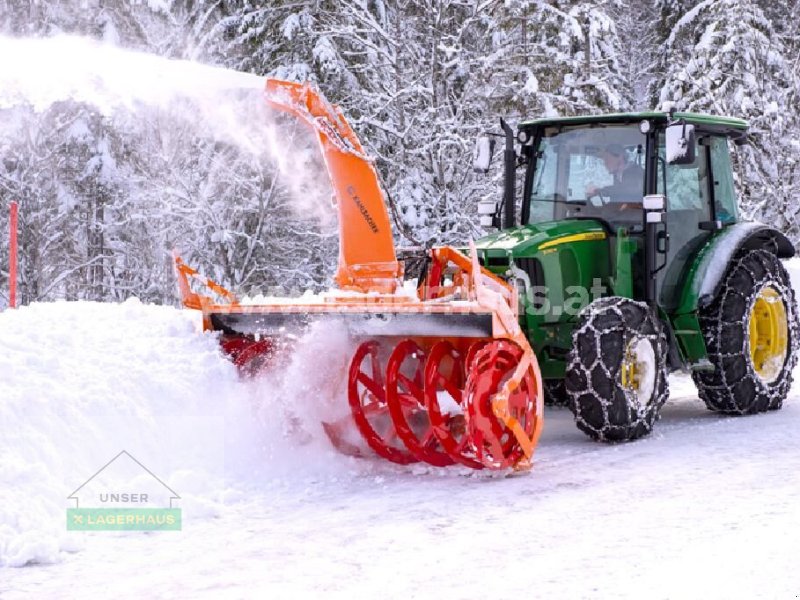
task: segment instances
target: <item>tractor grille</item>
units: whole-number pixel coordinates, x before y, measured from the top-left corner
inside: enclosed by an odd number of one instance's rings
[[[530,279],[531,286],[544,286],[545,284],[544,273],[542,265],[538,258],[517,258],[515,261],[517,267],[526,272]]]

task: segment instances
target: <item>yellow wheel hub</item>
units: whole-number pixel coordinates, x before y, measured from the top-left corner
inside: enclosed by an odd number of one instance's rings
[[[772,286],[765,286],[759,293],[749,314],[749,346],[751,363],[758,376],[764,381],[769,382],[775,380],[783,369],[787,353],[788,343],[788,325],[785,305],[779,293]]]
[[[638,372],[637,364],[635,355],[631,352],[629,347],[624,356],[621,367],[621,383],[624,388],[633,391],[635,391],[638,387],[640,376]]]
[[[646,405],[653,396],[655,381],[655,368],[656,360],[655,353],[652,343],[645,338],[633,339],[627,346],[620,367],[620,382],[622,387],[635,395],[641,406]]]

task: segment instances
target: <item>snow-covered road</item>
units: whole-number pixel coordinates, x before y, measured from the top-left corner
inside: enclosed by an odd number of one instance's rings
[[[795,598],[800,596],[800,459],[800,401],[796,391],[781,411],[747,418],[723,418],[705,410],[687,376],[671,377],[672,396],[652,437],[631,444],[608,446],[591,442],[575,428],[567,410],[549,409],[533,473],[511,477],[477,475],[454,469],[400,468],[386,463],[345,458],[328,449],[311,415],[334,391],[320,388],[326,366],[316,341],[289,368],[288,383],[241,384],[209,336],[197,335],[189,314],[130,302],[120,305],[66,304],[36,305],[0,315],[0,564],[0,598],[141,597],[166,598],[430,597],[699,598]],[[65,532],[64,522],[69,493],[123,448],[131,452],[181,494],[183,531],[155,533]],[[282,435],[294,420],[285,414],[294,403],[303,408],[311,440]]]

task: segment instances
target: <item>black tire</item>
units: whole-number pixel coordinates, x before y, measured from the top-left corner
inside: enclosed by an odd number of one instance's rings
[[[781,408],[791,386],[793,369],[796,363],[798,343],[797,308],[789,276],[781,262],[773,253],[762,250],[749,250],[737,255],[725,275],[717,297],[709,306],[699,311],[700,323],[713,371],[692,373],[700,396],[709,410],[729,414],[752,414]],[[751,342],[750,325],[757,299],[771,297],[770,304],[779,298],[784,310],[786,339],[785,356],[781,357],[779,352],[767,362],[762,360],[757,367],[751,354]]]
[[[619,297],[598,299],[583,310],[573,336],[573,347],[568,357],[566,388],[578,428],[595,440],[613,442],[633,440],[649,434],[668,396],[667,340],[660,322],[646,304]],[[642,371],[637,380],[630,367],[633,363]]]
[[[569,397],[566,391],[564,379],[544,379],[543,381],[544,393],[544,405],[552,407],[567,407],[569,404]]]

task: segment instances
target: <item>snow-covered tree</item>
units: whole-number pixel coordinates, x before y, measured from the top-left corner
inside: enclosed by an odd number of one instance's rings
[[[785,133],[791,122],[786,103],[790,91],[786,77],[789,68],[780,39],[756,3],[750,0],[704,0],[689,11],[677,22],[667,41],[668,66],[660,96],[661,101],[674,101],[678,109],[742,117],[751,123],[750,146],[737,153],[740,189],[747,203],[748,213],[774,222],[796,235],[800,232],[794,217],[793,198],[785,196],[783,150],[785,142]]]
[[[651,94],[651,87],[654,80],[657,66],[659,41],[658,20],[656,6],[647,2],[638,3],[630,2],[620,2],[609,8],[609,15],[614,21],[619,42],[618,60],[622,84],[620,95],[630,100],[632,110],[651,110],[655,108]]]
[[[502,104],[512,111],[531,116],[542,114],[571,114],[626,109],[630,103],[630,96],[625,89],[619,58],[621,43],[610,11],[620,8],[621,2],[582,2],[513,0],[496,10],[497,27],[493,35],[493,53],[485,75],[494,98],[503,98]]]

